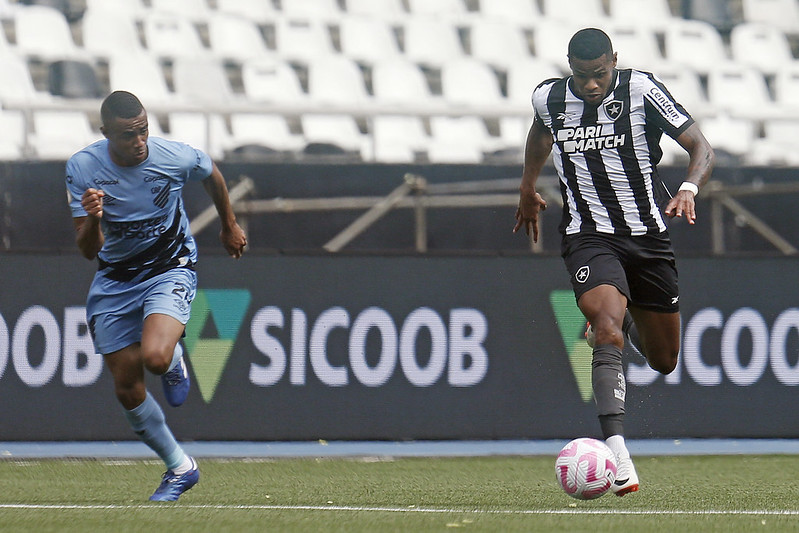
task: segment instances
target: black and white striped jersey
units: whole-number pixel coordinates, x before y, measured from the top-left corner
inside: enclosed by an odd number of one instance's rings
[[[615,71],[615,79],[608,94],[598,106],[587,105],[571,91],[571,77],[546,80],[534,90],[532,99],[536,117],[550,130],[554,138],[553,160],[560,179],[564,208],[560,231],[568,235],[584,232],[595,232],[628,235],[659,234],[667,229],[657,201],[664,191],[656,171],[656,165],[662,155],[659,144],[663,131],[675,139],[693,123],[693,119],[653,74],[629,69]]]

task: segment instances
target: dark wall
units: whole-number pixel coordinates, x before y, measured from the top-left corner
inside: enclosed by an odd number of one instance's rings
[[[252,198],[313,198],[386,195],[401,184],[405,172],[420,174],[432,184],[474,180],[519,178],[522,168],[512,165],[426,165],[332,164],[226,164],[219,165],[232,186],[244,174],[255,180],[256,191]],[[74,249],[74,237],[66,200],[62,163],[31,162],[0,165],[0,249],[49,251]],[[428,211],[430,251],[480,251],[525,252],[529,246],[524,236],[512,234],[514,207],[442,209]],[[245,216],[252,250],[318,250],[360,215],[363,211],[331,211]],[[346,251],[411,251],[414,246],[414,224],[412,211],[406,209],[391,212],[346,247]],[[799,230],[793,214],[799,194],[783,194],[741,198],[741,203],[799,248]],[[705,256],[711,249],[710,205],[701,194],[698,200],[699,221],[693,228],[677,221],[671,227],[677,252]],[[713,179],[730,184],[755,183],[771,184],[796,181],[791,169],[717,168]],[[726,244],[731,252],[774,254],[775,248],[727,213],[724,228]],[[542,237],[545,252],[558,255],[560,238],[557,230],[560,214],[557,205],[544,213]],[[192,217],[211,204],[201,185],[192,184],[185,191],[187,210]],[[216,224],[196,236],[202,249],[212,253],[219,252]],[[661,176],[674,191],[685,175],[681,168],[662,168]]]

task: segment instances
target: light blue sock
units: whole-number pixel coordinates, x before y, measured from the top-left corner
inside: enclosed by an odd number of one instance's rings
[[[148,445],[164,462],[169,470],[176,468],[184,462],[186,456],[166,424],[164,415],[161,408],[148,391],[145,400],[142,404],[131,410],[126,410],[125,415],[134,431],[144,443]]]

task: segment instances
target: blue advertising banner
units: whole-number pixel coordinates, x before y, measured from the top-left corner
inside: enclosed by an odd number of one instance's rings
[[[205,254],[198,268],[200,285],[184,341],[194,384],[187,403],[175,410],[162,402],[172,431],[182,440],[439,439],[547,439],[599,434],[590,385],[590,351],[583,339],[585,324],[576,307],[561,259],[553,257],[511,256],[248,255],[237,262],[227,257]],[[799,308],[795,292],[783,282],[797,277],[799,259],[680,259],[683,348],[677,370],[666,378],[650,370],[641,357],[629,353],[625,363],[628,381],[627,426],[630,438],[727,437],[798,437],[796,386],[799,382]],[[75,255],[7,253],[0,263],[0,440],[135,440],[124,420],[101,356],[94,353],[86,322],[84,302],[94,265]],[[161,401],[160,381],[152,375],[147,384]]]

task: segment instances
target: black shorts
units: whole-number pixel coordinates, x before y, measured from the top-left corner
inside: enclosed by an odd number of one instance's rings
[[[565,236],[562,243],[562,253],[577,300],[587,291],[603,284],[613,285],[626,296],[630,305],[654,311],[670,313],[679,311],[678,278],[673,250],[667,232],[659,235],[629,236],[591,233]]]

